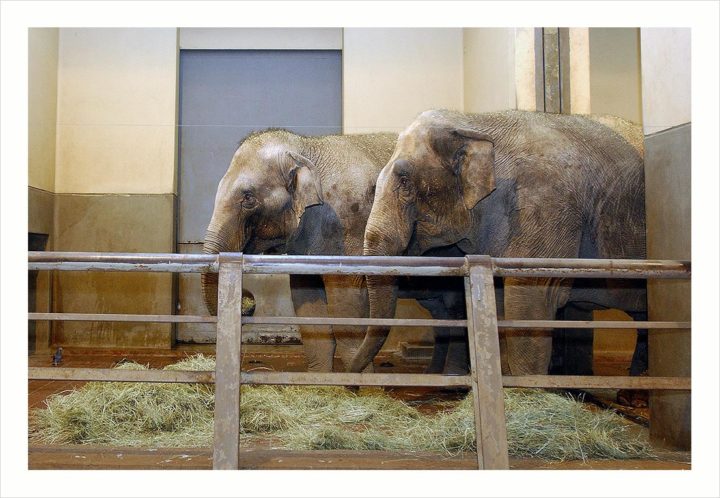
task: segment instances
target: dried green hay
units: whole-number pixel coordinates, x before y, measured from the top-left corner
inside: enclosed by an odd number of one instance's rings
[[[454,454],[476,450],[472,403],[470,395],[458,403],[445,403],[442,411],[428,416],[377,388],[361,389],[358,394],[341,387],[260,386],[243,386],[241,400],[241,441],[247,445],[271,438],[284,448],[410,451],[431,451]],[[116,383],[89,382],[81,388],[48,397],[45,409],[31,411],[30,441],[45,444],[84,444],[153,447],[207,447],[212,445],[213,429],[214,389],[212,385],[190,384]],[[640,431],[633,432],[633,425],[610,410],[588,410],[582,403],[560,393],[534,389],[505,389],[505,397],[509,452],[511,456],[559,460],[592,458],[617,459],[651,457],[650,445]],[[214,371],[215,359],[196,354],[164,369]],[[125,363],[115,368],[144,369],[148,367],[133,363]]]

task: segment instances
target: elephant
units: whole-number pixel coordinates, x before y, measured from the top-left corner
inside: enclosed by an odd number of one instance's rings
[[[203,252],[210,254],[222,252],[281,253],[308,255],[361,255],[366,223],[371,208],[377,176],[393,152],[397,138],[396,134],[337,135],[306,137],[284,130],[275,129],[253,133],[240,143],[217,190],[213,213],[204,239]],[[297,316],[367,317],[369,312],[365,277],[359,276],[325,275],[321,276],[290,275],[291,298]],[[365,328],[356,326],[321,326],[301,325],[300,332],[308,371],[332,372],[335,351],[345,366],[349,365],[364,336]],[[426,282],[419,280],[412,283],[418,290],[403,292],[428,309],[433,317],[445,319],[464,318],[463,280],[457,277]],[[438,339],[431,366],[438,371],[455,368],[447,359],[455,329],[435,328]],[[216,315],[218,274],[206,273],[201,275],[202,293],[209,312]],[[368,365],[366,371],[372,371],[372,365]]]
[[[643,135],[638,126],[622,119],[609,116],[585,116],[513,111],[473,114],[447,110],[432,110],[421,113],[399,136],[395,150],[379,177],[364,240],[364,255],[422,255],[435,248],[456,247],[461,253],[524,258],[645,258]],[[558,309],[572,303],[585,312],[600,308],[619,308],[639,316],[647,310],[645,281],[629,280],[503,278],[504,319],[554,320]],[[552,350],[552,332],[540,329],[522,329],[503,332],[500,337],[502,372],[507,375],[547,374]],[[397,297],[397,283],[392,276],[367,276],[371,318],[392,317]],[[388,334],[387,327],[371,326],[348,371],[362,371],[382,346]]]

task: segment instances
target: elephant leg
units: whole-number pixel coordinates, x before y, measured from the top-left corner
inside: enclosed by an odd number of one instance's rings
[[[433,327],[435,341],[432,358],[425,372],[430,373],[443,373],[451,375],[458,375],[467,373],[469,369],[469,363],[467,330],[454,327]],[[463,291],[453,292],[453,289],[448,289],[441,298],[425,299],[419,300],[419,303],[429,311],[433,319],[461,319],[465,317],[464,302],[464,296]]]
[[[647,372],[648,366],[648,329],[638,329],[636,343],[629,371],[629,376],[638,376],[643,375]],[[618,402],[623,405],[637,407],[644,407],[648,406],[648,390],[621,389],[617,393],[616,398]],[[635,321],[647,321],[647,312],[631,312],[630,314]]]
[[[504,311],[506,320],[546,320],[554,318],[558,308],[564,304],[569,296],[569,281],[557,279],[523,278],[506,278],[504,285]],[[552,332],[546,329],[508,329],[505,333],[505,341],[508,371],[502,373],[513,375],[526,375],[547,374],[552,350]]]
[[[352,318],[363,318],[369,316],[369,304],[367,292],[363,277],[334,275],[324,275],[323,279],[328,303],[328,316]],[[364,338],[366,331],[366,327],[361,326],[333,325],[332,331],[337,347],[337,353],[345,367],[350,365]],[[374,371],[372,362],[362,371],[366,373]]]
[[[648,329],[638,329],[636,344],[631,363],[629,374],[632,376],[636,376],[644,374],[648,369]],[[647,321],[647,312],[632,312],[630,314],[635,321]]]
[[[454,328],[450,333],[451,334],[449,342],[447,358],[444,368],[443,373],[447,375],[466,375],[469,371],[469,349],[467,337],[467,330]]]
[[[319,325],[303,325],[299,327],[303,345],[303,349],[308,371],[317,372],[331,372],[333,368],[333,361],[336,345],[332,332],[331,327]],[[326,297],[322,281],[319,277],[310,275],[290,275],[291,295],[296,315],[302,317],[323,317],[328,315]]]
[[[593,347],[594,331],[590,329],[555,329],[552,334],[553,340],[552,364],[550,370],[550,374],[571,375],[593,375]],[[592,311],[579,308],[571,303],[560,310],[559,318],[565,320],[592,321]]]
[[[449,337],[444,336],[443,332],[438,330],[437,326],[434,330],[434,342],[433,351],[430,363],[425,369],[425,373],[442,373],[444,368],[447,357],[449,344]]]

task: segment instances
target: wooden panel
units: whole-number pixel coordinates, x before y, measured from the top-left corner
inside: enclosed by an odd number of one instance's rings
[[[691,390],[691,379],[687,377],[651,377],[629,376],[590,376],[556,375],[532,375],[528,376],[503,376],[503,387],[553,388],[584,389],[651,389],[674,390]]]
[[[194,371],[154,370],[139,370],[96,368],[64,368],[42,367],[29,367],[28,372],[28,380],[42,380],[65,381],[74,380],[83,381],[120,382],[184,383],[199,383],[208,384],[214,382],[214,372]]]
[[[213,468],[218,469],[237,469],[239,464],[239,455],[238,451],[240,423],[240,386],[242,331],[241,311],[242,297],[242,263],[221,263],[218,288],[218,318],[216,352],[216,379],[214,425]]]
[[[499,340],[491,258],[487,257],[482,264],[471,266],[469,277],[466,281],[466,294],[468,318],[468,335],[470,343],[470,351],[472,374],[477,437],[478,455],[480,468],[489,469],[505,469],[509,468],[506,426],[500,357]]]

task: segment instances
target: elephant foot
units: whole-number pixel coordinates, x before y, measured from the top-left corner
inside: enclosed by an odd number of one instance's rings
[[[624,406],[628,406],[636,408],[644,408],[648,406],[648,400],[649,394],[647,390],[620,389],[616,396],[617,403]]]

